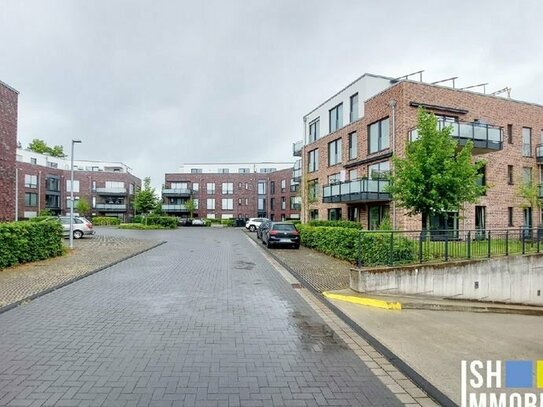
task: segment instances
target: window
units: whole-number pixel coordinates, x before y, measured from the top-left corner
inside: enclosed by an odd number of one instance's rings
[[[233,199],[231,198],[223,198],[222,201],[222,210],[233,210]]]
[[[507,127],[508,142],[509,144],[513,144],[513,126],[512,124],[508,124]]]
[[[208,210],[215,210],[215,199],[213,198],[208,198],[207,201],[206,205]]]
[[[266,193],[266,182],[264,181],[258,181],[258,189],[257,193],[260,195],[265,195]]]
[[[330,133],[334,132],[340,128],[343,127],[343,105],[341,102],[340,104],[336,106],[329,111],[329,131]]]
[[[475,206],[475,228],[477,231],[481,231],[485,229],[486,227],[486,207],[484,206]]]
[[[483,165],[478,171],[478,175],[480,176],[477,181],[477,185],[480,186],[486,186],[486,165]],[[485,194],[486,196],[486,193]]]
[[[386,162],[382,162],[375,164],[369,165],[368,168],[368,174],[370,179],[388,179],[390,172],[390,162],[388,161],[384,161]]]
[[[529,128],[523,127],[522,132],[522,155],[525,157],[531,157],[532,153],[531,130],[531,128]]]
[[[244,199],[244,203],[246,206],[250,203],[248,203],[248,198],[246,198]]]
[[[318,214],[318,210],[316,209],[311,209],[309,212],[310,221],[311,220],[318,220],[319,216]]]
[[[308,153],[308,172],[314,172],[318,170],[318,149],[316,149],[309,152]]]
[[[250,168],[239,168],[238,171],[238,173],[250,173]]]
[[[37,175],[30,175],[26,174],[25,177],[25,184],[24,186],[28,188],[37,188]]]
[[[193,200],[194,204],[194,209],[197,210],[198,210],[199,206],[199,200],[198,198],[194,198]]]
[[[268,173],[275,172],[277,169],[273,167],[269,168],[262,168],[258,171],[261,173]]]
[[[309,124],[309,143],[316,141],[319,137],[320,126],[319,122],[320,122],[319,118],[317,118]]]
[[[372,124],[368,126],[368,139],[369,147],[368,152],[369,154],[373,153],[389,148],[390,144],[389,133],[389,119],[387,118]]]
[[[238,198],[238,206],[241,206],[242,204],[242,198]]]
[[[341,220],[341,208],[331,208],[333,209],[328,209],[328,220],[333,220],[331,221],[337,220]]]
[[[215,183],[207,183],[207,194],[215,194]]]
[[[115,189],[119,188],[120,189],[124,189],[125,187],[125,186],[124,182],[114,181],[106,181],[105,183],[105,187],[109,189],[115,188]],[[187,183],[186,185],[185,183],[185,189],[186,187]]]
[[[257,209],[259,211],[265,211],[265,207],[266,207],[265,203],[265,199],[263,198],[258,198]]]
[[[532,180],[532,168],[530,167],[523,167],[523,184],[527,185],[531,184]]]
[[[301,203],[302,203],[301,199],[303,199],[299,196],[295,196],[297,197],[290,197],[290,209],[293,210],[297,211],[301,210]]]
[[[286,191],[286,180],[284,179],[282,180],[281,181],[281,191],[282,193]]]
[[[281,210],[285,210],[286,208],[286,199],[285,197],[281,197]]]
[[[96,185],[96,181],[92,181],[92,192],[95,192],[97,187]]]
[[[233,183],[231,182],[227,182],[229,183],[222,183],[222,194],[225,195],[233,194]]]
[[[271,198],[270,201],[270,209],[272,212],[275,208],[275,198]]]
[[[270,181],[270,193],[271,195],[275,194],[275,183],[274,181]]]
[[[188,183],[186,182],[171,182],[170,184],[170,188],[173,189],[188,189]]]
[[[340,182],[340,173],[336,173],[328,176],[328,183],[330,184],[334,184]]]
[[[338,139],[328,143],[328,165],[330,166],[335,165],[341,163],[342,159],[342,139]]]
[[[514,184],[513,171],[513,165],[508,165],[507,175],[508,179],[508,183],[509,185],[513,185]]]
[[[37,159],[35,158],[31,158],[30,160],[31,164],[35,164],[33,165],[37,164]]]
[[[247,190],[251,189],[249,187],[249,184],[247,183],[245,183],[245,189]]]
[[[350,97],[350,122],[352,122],[358,119],[358,92]]]
[[[134,184],[129,184],[129,194],[132,195],[134,194]]]
[[[73,192],[79,192],[80,190],[79,180],[74,180],[73,182],[74,188]],[[66,180],[66,190],[67,192],[71,192],[71,180]]]
[[[37,194],[35,193],[25,193],[25,206],[37,206]]]
[[[56,192],[60,192],[60,180],[57,178],[53,177],[49,177],[47,178],[46,179],[46,190],[49,191]]]
[[[218,171],[218,173],[222,173],[225,174],[229,173],[229,169],[227,168],[219,168]]]
[[[319,195],[319,184],[317,179],[308,182],[308,196],[310,203],[311,201],[315,201],[318,199]]]
[[[199,183],[197,182],[193,182],[192,184],[192,188],[194,192],[198,192],[199,190]]]
[[[54,162],[47,162],[48,166],[50,166],[52,168],[58,168],[58,163]],[[97,169],[96,171],[98,171]]]
[[[378,229],[384,219],[389,217],[389,205],[375,205],[369,207],[368,214],[368,226],[369,230],[374,230]]]
[[[201,173],[204,171],[200,168],[192,168],[191,171],[191,173]]]
[[[357,169],[352,169],[354,170],[349,170],[349,179],[350,181],[354,180],[358,178],[357,171]]]
[[[357,134],[358,133],[354,132],[350,134],[349,133],[348,140],[349,156],[349,160],[355,159],[357,156]]]
[[[508,226],[510,227],[514,226],[513,215],[513,207],[508,207]]]

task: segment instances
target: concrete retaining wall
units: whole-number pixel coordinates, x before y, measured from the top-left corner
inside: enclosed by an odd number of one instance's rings
[[[369,292],[385,294],[413,294],[471,300],[538,305],[543,306],[543,254],[503,257],[480,261],[470,261],[389,268],[369,269],[351,269],[350,285],[353,290],[360,292]]]

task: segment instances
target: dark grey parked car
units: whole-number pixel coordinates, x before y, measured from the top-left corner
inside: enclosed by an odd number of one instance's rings
[[[281,245],[290,246],[296,249],[299,249],[300,243],[300,236],[298,231],[292,223],[280,222],[270,222],[270,223],[267,229],[262,232],[262,243],[268,247]]]

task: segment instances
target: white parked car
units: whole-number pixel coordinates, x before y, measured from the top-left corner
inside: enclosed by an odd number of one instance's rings
[[[94,235],[95,233],[92,223],[84,217],[80,217],[74,216],[73,221],[73,237],[76,239],[82,238],[85,235]],[[70,216],[59,216],[57,217],[50,217],[45,219],[44,221],[59,221],[63,228],[63,234],[65,237],[69,237],[70,229]]]
[[[253,232],[260,226],[260,224],[266,221],[270,221],[269,220],[268,218],[249,218],[249,219],[246,223],[245,227],[249,230]]]

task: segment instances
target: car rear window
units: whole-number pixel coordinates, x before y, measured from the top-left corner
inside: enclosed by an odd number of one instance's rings
[[[295,229],[294,225],[290,224],[277,224],[273,226],[274,231],[275,230],[288,231],[296,230]]]

